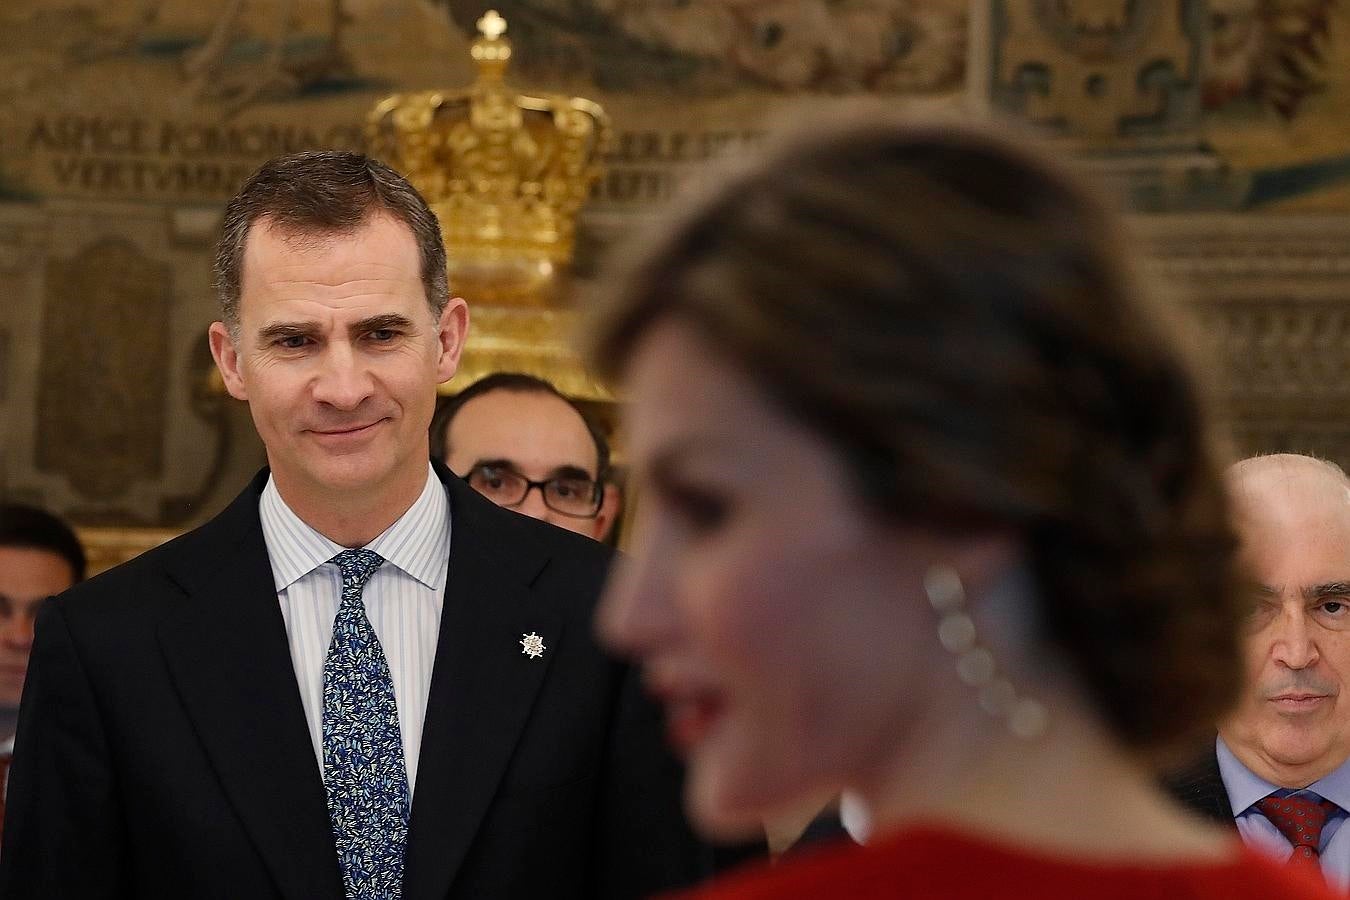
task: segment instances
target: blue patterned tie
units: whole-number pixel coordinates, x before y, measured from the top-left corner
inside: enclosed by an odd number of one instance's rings
[[[371,550],[345,550],[332,560],[342,572],[341,600],[326,657],[323,680],[323,764],[328,807],[348,900],[399,900],[401,893],[410,802],[395,695],[388,663],[362,603],[362,588],[384,560]]]

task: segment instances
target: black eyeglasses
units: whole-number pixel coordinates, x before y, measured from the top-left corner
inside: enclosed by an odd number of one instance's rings
[[[579,518],[594,518],[599,512],[603,495],[602,484],[587,477],[575,476],[560,476],[541,481],[530,480],[512,469],[497,465],[477,465],[464,476],[464,480],[481,494],[501,506],[512,507],[522,504],[531,489],[539,487],[544,504],[555,512]]]

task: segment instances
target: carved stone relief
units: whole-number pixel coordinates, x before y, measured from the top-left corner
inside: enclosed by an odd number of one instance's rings
[[[1350,468],[1350,221],[1342,217],[1229,216],[1151,217],[1135,221],[1146,240],[1153,275],[1182,290],[1180,302],[1195,318],[1222,404],[1220,411],[1238,454],[1284,451],[1315,453]]]
[[[1066,134],[1106,141],[1195,130],[1199,120],[1199,66],[1204,22],[1202,4],[1193,0],[1005,0],[995,4],[992,39],[995,62],[991,88],[996,105]]]
[[[40,471],[64,475],[80,494],[95,501],[114,499],[137,479],[152,479],[161,474],[168,350],[168,316],[172,286],[169,266],[148,259],[129,241],[111,238],[81,249],[72,260],[51,260],[48,265],[42,336],[42,365],[39,383],[36,461]]]
[[[204,333],[216,310],[209,283],[209,238],[178,210],[116,203],[54,201],[22,206],[0,206],[0,269],[7,291],[1,326],[10,333],[8,390],[0,400],[0,456],[3,496],[47,506],[81,525],[184,527],[201,521],[222,506],[263,460],[245,408],[221,394],[206,391],[206,373],[211,366]],[[23,249],[6,247],[5,234],[22,234]]]

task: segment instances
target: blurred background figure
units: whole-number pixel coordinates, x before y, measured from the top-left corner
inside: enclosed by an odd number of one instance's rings
[[[38,608],[45,599],[65,590],[85,577],[86,557],[79,539],[62,520],[38,508],[17,504],[0,504],[0,825],[4,815],[4,796],[23,686],[33,642],[34,623]]]
[[[620,507],[619,489],[609,482],[610,449],[602,433],[576,405],[543,379],[520,373],[494,373],[474,383],[446,403],[432,424],[433,453],[478,491],[502,506],[601,541],[608,537]]]
[[[47,598],[63,591],[84,578],[86,565],[85,551],[71,528],[58,518],[38,508],[17,504],[0,504],[0,738],[11,744],[33,637],[33,626],[38,607]]]
[[[962,125],[905,123],[878,114],[804,135],[690,210],[641,257],[597,320],[594,359],[628,386],[631,467],[643,497],[632,558],[611,584],[598,626],[613,647],[641,661],[647,687],[665,703],[669,738],[689,759],[686,805],[706,833],[741,833],[805,798],[843,789],[863,803],[873,831],[867,846],[823,850],[730,881],[707,897],[1318,897],[1326,888],[1281,868],[1171,804],[1156,785],[1157,760],[1193,747],[1233,703],[1240,680],[1239,624],[1245,604],[1222,482],[1210,451],[1201,402],[1182,353],[1132,277],[1112,213],[1042,157],[994,133]]]
[[[1240,704],[1219,728],[1219,736],[1197,762],[1169,782],[1178,798],[1198,812],[1239,831],[1244,841],[1294,865],[1323,870],[1327,881],[1343,891],[1350,887],[1350,833],[1343,829],[1350,803],[1350,656],[1350,479],[1334,464],[1292,453],[1249,458],[1231,467],[1228,477],[1246,570],[1257,580],[1258,597],[1244,631],[1247,675]]]

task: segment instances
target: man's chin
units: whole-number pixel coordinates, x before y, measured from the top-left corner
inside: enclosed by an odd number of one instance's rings
[[[318,474],[316,485],[321,489],[331,493],[347,493],[365,491],[373,491],[388,480],[389,471],[387,466],[349,466],[335,468]]]
[[[1270,760],[1279,766],[1288,769],[1300,769],[1312,766],[1333,754],[1337,740],[1335,736],[1327,734],[1320,729],[1315,731],[1291,729],[1287,727],[1272,735],[1266,744],[1265,753]]]
[[[308,460],[304,470],[304,480],[316,491],[322,493],[332,493],[373,490],[387,481],[393,469],[391,465],[391,453],[386,449],[382,454],[371,450],[356,453],[328,454]]]

